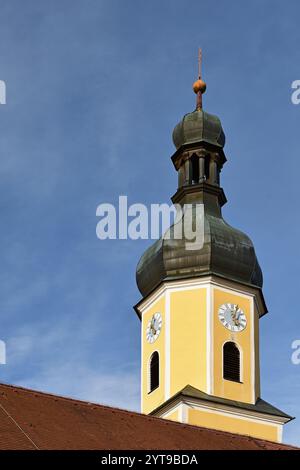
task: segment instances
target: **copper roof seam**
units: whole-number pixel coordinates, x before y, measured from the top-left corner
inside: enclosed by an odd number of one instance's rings
[[[17,422],[9,413],[1,403],[0,402],[0,406],[1,408],[8,417],[17,427],[25,436],[32,444],[37,450],[40,450],[38,446],[35,443],[23,429]]]

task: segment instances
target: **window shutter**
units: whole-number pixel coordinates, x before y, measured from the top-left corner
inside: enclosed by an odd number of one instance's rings
[[[227,380],[235,381],[236,382],[240,382],[240,353],[238,348],[234,342],[228,342],[224,344],[223,351],[223,378]]]
[[[150,393],[154,390],[159,387],[159,355],[157,351],[155,351],[152,355],[150,361]]]

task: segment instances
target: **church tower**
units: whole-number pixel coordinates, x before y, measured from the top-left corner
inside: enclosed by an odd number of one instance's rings
[[[259,360],[259,320],[267,311],[262,291],[263,278],[252,241],[247,235],[229,225],[222,217],[222,207],[227,201],[220,183],[220,172],[227,159],[224,154],[225,136],[219,118],[202,110],[202,95],[207,87],[200,76],[193,87],[197,97],[196,108],[193,112],[186,114],[173,131],[173,140],[176,150],[171,159],[178,174],[178,188],[171,201],[183,208],[187,206],[202,208],[201,220],[196,223],[195,217],[199,217],[196,210],[184,212],[184,217],[188,217],[201,233],[199,239],[203,241],[191,249],[189,242],[184,235],[180,238],[174,236],[162,237],[146,250],[137,266],[137,283],[143,299],[134,307],[141,321],[141,412],[185,423],[281,442],[283,425],[292,418],[261,399]],[[174,233],[174,225],[169,232]]]

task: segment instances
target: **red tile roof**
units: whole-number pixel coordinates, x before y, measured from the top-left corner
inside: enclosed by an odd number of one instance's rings
[[[109,407],[34,391],[14,386],[0,384],[0,449],[105,449],[110,450],[123,449],[188,450],[220,449],[265,450],[288,450],[294,447],[230,433],[172,422],[167,420]]]

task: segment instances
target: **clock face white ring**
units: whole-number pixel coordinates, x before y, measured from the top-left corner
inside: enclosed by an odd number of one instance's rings
[[[146,333],[146,337],[147,341],[151,344],[157,339],[161,331],[162,325],[162,317],[160,313],[155,313],[152,317],[147,326]]]
[[[247,324],[247,320],[245,315],[243,311],[237,304],[225,303],[219,308],[218,315],[220,321],[224,327],[233,332],[239,332],[245,329]]]

